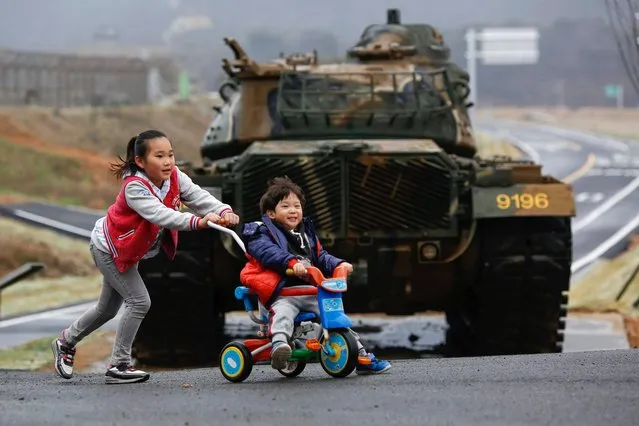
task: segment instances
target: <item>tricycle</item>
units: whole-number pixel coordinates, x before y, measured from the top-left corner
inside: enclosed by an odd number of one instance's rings
[[[285,368],[277,370],[285,377],[295,377],[302,373],[308,362],[319,362],[326,373],[335,378],[343,378],[352,373],[358,363],[371,363],[370,358],[358,356],[357,340],[350,328],[353,322],[344,312],[342,293],[347,290],[347,270],[339,266],[335,270],[332,277],[326,278],[318,268],[311,266],[306,268],[312,286],[307,289],[304,295],[317,295],[319,316],[313,312],[300,312],[294,320],[294,331],[289,343],[293,350]],[[262,308],[256,317],[254,305],[251,299],[255,296],[247,286],[237,286],[234,292],[236,299],[242,301],[250,319],[261,327],[256,338],[230,342],[223,347],[219,359],[219,367],[223,377],[232,382],[242,382],[250,376],[254,365],[270,364],[272,343],[264,331],[268,321],[267,313]],[[213,228],[229,234],[246,254],[246,249],[242,240],[233,230],[213,223],[208,224]],[[285,296],[288,291],[285,287],[280,294]],[[286,275],[292,275],[293,271],[289,269]],[[295,295],[301,295],[298,290]]]

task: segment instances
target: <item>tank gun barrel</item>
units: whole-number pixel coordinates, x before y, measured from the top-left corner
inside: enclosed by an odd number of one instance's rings
[[[223,39],[225,43],[233,51],[235,58],[231,60],[224,58],[222,67],[229,77],[255,78],[262,77],[270,78],[279,76],[282,72],[289,71],[294,71],[298,65],[316,65],[319,61],[316,49],[310,54],[305,54],[299,53],[290,55],[278,61],[265,63],[259,63],[251,59],[236,39],[227,37]]]

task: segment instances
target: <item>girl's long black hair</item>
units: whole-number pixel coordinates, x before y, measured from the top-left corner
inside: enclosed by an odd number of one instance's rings
[[[135,162],[135,157],[138,156],[142,158],[146,157],[148,149],[148,141],[156,138],[165,137],[167,136],[162,132],[157,130],[146,130],[131,138],[127,144],[126,153],[126,158],[124,159],[120,156],[118,156],[118,163],[111,163],[111,172],[119,179],[123,179],[126,175],[135,174],[140,169]]]

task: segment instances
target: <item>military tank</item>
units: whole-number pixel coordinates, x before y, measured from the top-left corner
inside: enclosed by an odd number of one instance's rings
[[[572,259],[571,218],[575,214],[572,187],[542,173],[541,164],[504,157],[479,158],[468,110],[468,74],[450,60],[450,51],[436,27],[424,24],[401,24],[398,10],[388,10],[387,23],[368,26],[343,61],[322,63],[316,53],[284,56],[262,64],[251,59],[235,39],[225,39],[235,58],[222,61],[228,79],[220,88],[221,106],[202,143],[203,166],[188,169],[194,181],[234,207],[244,222],[260,219],[258,201],[270,178],[286,174],[305,189],[307,200],[305,213],[312,216],[325,248],[356,265],[344,304],[350,313],[375,312],[408,315],[427,310],[444,311],[449,326],[444,350],[450,356],[561,352]],[[142,262],[140,269],[154,302],[134,344],[135,356],[147,363],[213,361],[223,335],[225,313],[243,308],[232,297],[245,257],[225,235],[212,231],[180,233],[180,248],[173,264],[160,257]]]

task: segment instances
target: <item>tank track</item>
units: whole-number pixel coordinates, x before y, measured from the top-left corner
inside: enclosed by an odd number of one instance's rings
[[[457,267],[458,273],[452,304],[446,313],[449,326],[446,338],[445,353],[450,356],[467,356],[562,352],[563,334],[571,273],[572,253],[572,239],[570,218],[561,217],[541,218],[523,218],[491,219],[479,221],[473,246]]]

